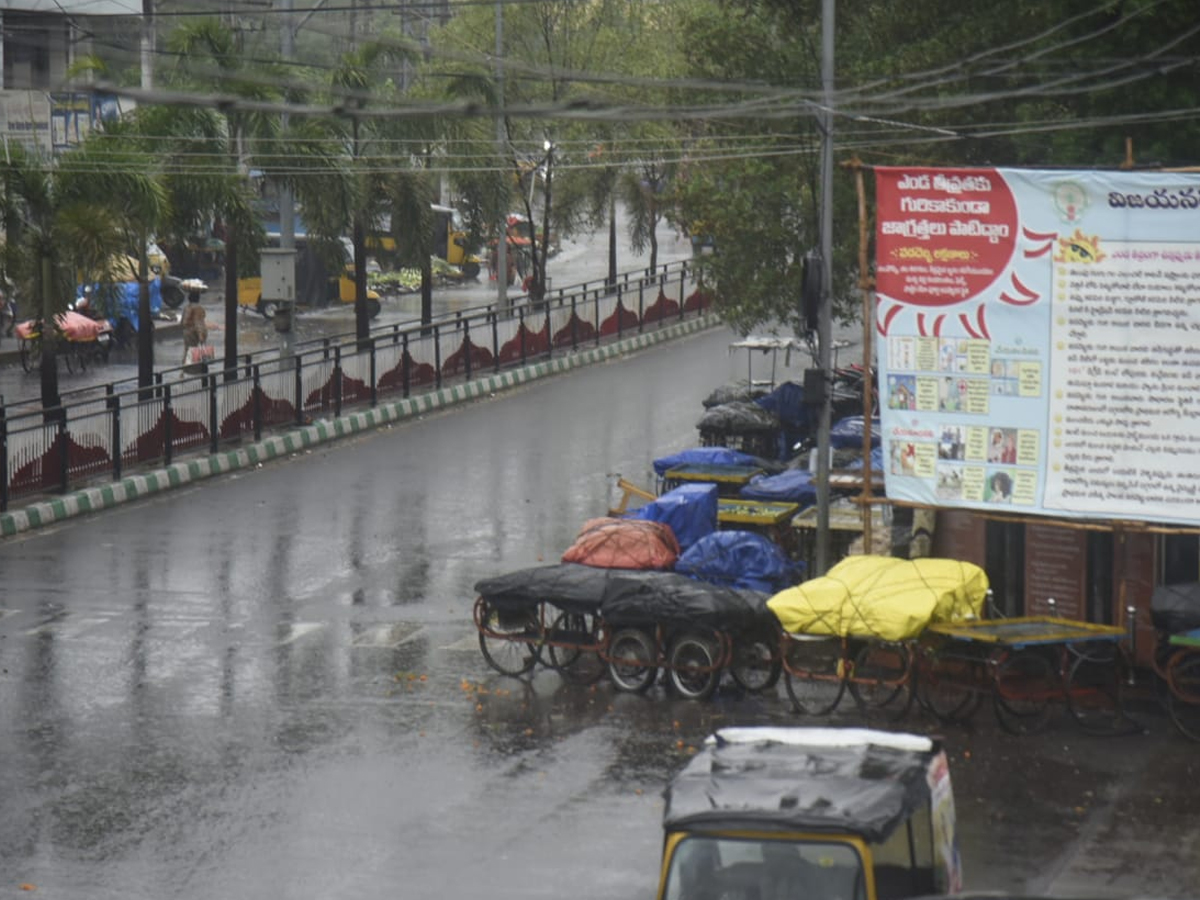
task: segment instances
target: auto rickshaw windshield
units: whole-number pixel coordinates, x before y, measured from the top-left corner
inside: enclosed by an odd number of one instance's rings
[[[775,900],[779,898],[811,897],[815,900],[866,900],[863,860],[854,845],[847,842],[786,839],[766,839],[695,834],[686,837],[678,843],[672,855],[665,886],[664,900],[714,900],[732,898],[739,900]]]

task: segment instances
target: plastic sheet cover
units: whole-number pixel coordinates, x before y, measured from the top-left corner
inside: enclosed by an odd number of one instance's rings
[[[655,521],[640,521],[635,519],[602,517],[585,522],[572,546],[563,555],[560,562],[582,564],[602,568],[672,570],[681,549],[670,525]]]
[[[779,546],[758,533],[738,530],[716,531],[699,540],[680,556],[675,567],[676,572],[710,583],[748,589],[772,594],[800,582],[805,568],[804,564],[789,559]]]
[[[684,484],[662,495],[629,514],[627,518],[663,523],[669,526],[678,542],[680,549],[684,551],[701,538],[717,530],[718,488],[713,484]]]
[[[736,401],[750,402],[766,393],[764,389],[751,386],[746,380],[720,386],[701,402],[705,409]]]
[[[1200,628],[1200,582],[1185,582],[1160,585],[1153,590],[1150,607],[1152,623],[1157,628],[1170,633],[1180,633]]]
[[[790,469],[775,475],[758,476],[753,479],[738,492],[741,499],[771,502],[795,502],[804,507],[810,506],[816,502],[816,491],[812,473],[801,469]]]
[[[843,418],[831,426],[830,439],[831,446],[838,449],[861,449],[863,444],[865,418],[860,415]],[[880,447],[881,442],[880,433],[880,418],[874,418],[871,422],[871,447]]]
[[[928,771],[938,749],[914,750],[868,743],[838,746],[797,744],[773,741],[729,742],[718,739],[706,745],[673,780],[665,792],[664,828],[699,830],[729,829],[810,831],[858,835],[870,843],[881,843],[915,812],[931,803]]]
[[[521,569],[475,583],[475,592],[497,607],[522,609],[546,602],[566,612],[595,613],[602,602],[610,573],[626,570],[607,569],[572,563],[562,563]]]
[[[661,478],[668,471],[679,466],[689,464],[712,465],[729,465],[752,466],[760,464],[758,458],[747,453],[724,447],[713,446],[687,449],[671,455],[658,458],[653,461],[653,467],[657,476]]]
[[[867,555],[846,557],[823,576],[774,594],[767,604],[788,633],[864,637],[902,641],[918,636],[931,622],[952,622],[981,617],[989,583],[985,571],[973,564],[954,560],[930,558],[911,560]]]
[[[753,402],[735,401],[710,408],[701,417],[696,426],[702,431],[714,431],[732,433],[769,433],[781,430],[781,422],[778,416],[764,409]]]
[[[600,611],[601,617],[613,626],[685,625],[734,632],[755,628],[771,621],[770,613],[766,609],[767,594],[759,592],[709,584],[678,573],[614,573],[610,576]]]
[[[790,430],[808,431],[811,427],[810,411],[805,402],[804,387],[794,382],[788,381],[782,383],[766,395],[754,401],[760,407],[776,415],[784,426]]]

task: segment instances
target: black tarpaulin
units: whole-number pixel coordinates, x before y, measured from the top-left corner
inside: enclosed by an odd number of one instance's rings
[[[492,604],[501,608],[526,608],[544,601],[566,612],[594,613],[601,604],[610,574],[623,570],[606,569],[572,563],[527,568],[479,581],[475,585],[476,592]]]
[[[931,802],[927,773],[938,748],[932,742],[914,735],[888,735],[860,729],[802,729],[746,728],[731,731],[750,732],[814,732],[814,743],[770,739],[726,741],[719,731],[669,785],[665,792],[664,827],[669,830],[756,829],[852,833],[874,844],[883,841],[918,809]],[[863,735],[863,741],[830,744],[828,740],[816,741],[817,735]],[[891,738],[912,738],[910,746]]]
[[[757,591],[714,585],[675,573],[646,573],[614,573],[607,586],[600,612],[605,621],[619,626],[688,625],[728,631],[744,630],[770,620],[772,615],[766,607],[767,595]]]
[[[1171,633],[1180,633],[1200,628],[1200,582],[1186,582],[1160,585],[1153,590],[1150,607],[1152,622],[1156,628]]]
[[[734,401],[707,409],[697,424],[697,428],[703,431],[714,431],[738,433],[757,432],[773,432],[781,429],[781,422],[778,416],[753,402],[743,401]]]

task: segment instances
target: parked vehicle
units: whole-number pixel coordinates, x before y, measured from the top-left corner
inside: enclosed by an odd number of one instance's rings
[[[925,736],[865,729],[750,727],[719,730],[667,787],[663,822],[664,840],[658,900],[750,900],[771,897],[803,897],[809,900],[896,900],[938,893],[957,893],[961,888],[961,870],[954,829],[954,806],[947,758],[938,741]]]

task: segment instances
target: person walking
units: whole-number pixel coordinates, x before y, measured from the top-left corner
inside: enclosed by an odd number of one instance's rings
[[[208,332],[206,320],[206,312],[200,302],[200,291],[193,290],[189,292],[187,305],[182,318],[184,342],[183,358],[182,365],[189,365],[189,354],[192,348],[197,348],[207,344]]]

